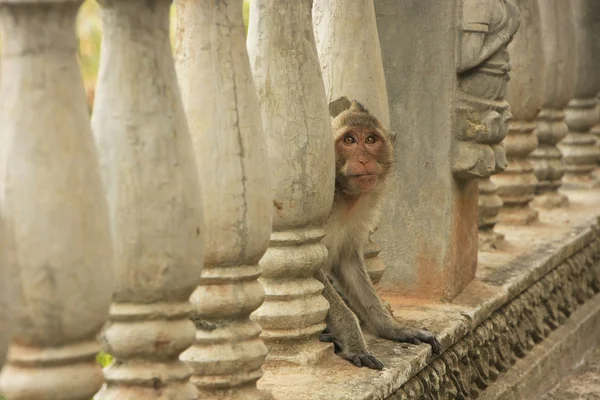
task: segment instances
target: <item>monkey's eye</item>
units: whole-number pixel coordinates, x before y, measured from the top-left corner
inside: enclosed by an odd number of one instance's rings
[[[344,143],[348,144],[352,144],[356,142],[356,140],[351,136],[349,135],[344,138]]]
[[[370,135],[366,138],[365,143],[370,144],[374,143],[378,140],[377,139],[374,135]]]

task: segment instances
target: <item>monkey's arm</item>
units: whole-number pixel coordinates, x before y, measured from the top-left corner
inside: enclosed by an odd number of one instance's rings
[[[425,330],[412,329],[401,326],[386,309],[369,278],[361,253],[357,251],[344,258],[338,267],[333,270],[336,280],[340,283],[343,294],[351,309],[358,314],[365,324],[379,336],[386,339],[415,344],[425,342],[430,344],[434,354],[439,354],[441,349],[438,339],[431,333]]]
[[[323,295],[328,300],[330,307],[326,319],[327,327],[329,331],[326,341],[331,341],[341,348],[339,352],[340,356],[350,361],[358,367],[366,366],[372,369],[382,369],[383,365],[377,358],[370,353],[365,342],[356,315],[348,307],[336,291],[322,269],[320,269],[315,276],[324,286]]]

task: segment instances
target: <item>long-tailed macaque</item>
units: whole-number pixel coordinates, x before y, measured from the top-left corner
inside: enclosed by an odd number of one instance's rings
[[[323,294],[331,306],[326,319],[327,328],[321,335],[320,340],[334,343],[337,353],[357,366],[364,366],[374,369],[382,369],[383,365],[368,349],[361,331],[359,320],[370,330],[378,336],[386,339],[417,344],[424,342],[431,344],[434,353],[440,353],[440,343],[433,334],[425,330],[412,329],[401,326],[386,308],[375,290],[366,270],[363,257],[363,247],[377,219],[382,203],[393,161],[392,134],[361,104],[343,97],[330,104],[336,160],[336,175],[334,204],[326,226],[326,234],[323,241],[329,252],[327,263],[315,275],[324,285]]]

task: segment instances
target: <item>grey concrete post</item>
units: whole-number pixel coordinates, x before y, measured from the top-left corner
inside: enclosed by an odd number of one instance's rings
[[[0,10],[0,24],[3,28],[1,110],[2,191],[4,232],[3,237],[3,262],[17,269],[20,280],[19,295],[22,303],[8,359],[0,377],[0,386],[4,395],[10,400],[57,399],[90,400],[103,384],[101,369],[94,359],[101,345],[96,338],[107,318],[113,289],[112,253],[107,206],[103,193],[98,162],[90,128],[84,88],[77,59],[77,39],[75,35],[75,20],[80,1],[3,1]],[[5,251],[11,255],[7,262]]]
[[[201,399],[269,399],[270,395],[256,389],[256,382],[262,375],[261,366],[267,354],[267,348],[259,336],[262,328],[248,317],[264,302],[264,289],[257,279],[262,273],[258,263],[268,247],[271,231],[273,207],[266,139],[262,129],[259,105],[251,74],[245,42],[245,30],[239,1],[222,2],[210,0],[178,0],[177,5],[178,15],[176,64],[183,101],[192,138],[205,206],[205,220],[207,228],[205,259],[202,281],[190,299],[195,308],[196,340],[194,345],[182,353],[180,358],[192,368],[191,382],[197,386]]]
[[[563,178],[563,187],[570,188],[588,188],[596,186],[597,182],[592,173],[596,166],[600,153],[596,138],[591,131],[591,127],[599,121],[598,102],[598,93],[600,89],[600,28],[598,22],[600,18],[600,2],[593,0],[572,0],[575,23],[577,55],[576,82],[573,97],[565,111],[569,134],[557,145],[563,154],[565,165],[565,174]]]
[[[376,238],[381,242],[387,269],[380,282],[382,289],[422,297],[451,300],[474,278],[477,261],[478,196],[476,178],[486,177],[505,168],[504,150],[500,143],[506,133],[507,105],[502,99],[506,76],[506,45],[518,27],[518,11],[511,2],[498,0],[484,2],[452,0],[409,1],[376,0],[375,4],[390,106],[391,129],[397,131],[395,179],[393,185],[393,195]]]
[[[572,10],[572,2],[567,2],[560,0],[538,0],[540,10],[542,47],[544,54],[544,78],[543,107],[537,119],[537,128],[536,132],[539,142],[538,146],[530,156],[538,182],[536,189],[536,197],[533,203],[536,207],[547,208],[566,206],[568,202],[567,196],[558,192],[565,170],[563,158],[561,153],[556,146],[568,133],[564,110],[572,96],[575,85],[576,62],[577,52],[575,37],[575,28]]]
[[[201,281],[206,230],[204,226],[202,201],[192,145],[179,93],[169,38],[169,0],[102,0],[103,36],[100,69],[92,121],[93,131],[100,157],[105,189],[108,201],[115,255],[117,286],[110,312],[110,320],[102,335],[105,350],[115,358],[115,362],[103,370],[107,383],[95,400],[127,400],[156,399],[187,400],[198,397],[196,389],[189,381],[190,368],[179,360],[180,353],[194,343],[195,328],[190,318],[191,307],[188,298]]]
[[[317,362],[330,352],[330,347],[318,342],[318,335],[325,326],[324,322],[329,306],[322,294],[323,285],[313,277],[325,260],[327,249],[319,242],[324,235],[323,225],[331,209],[334,191],[334,155],[330,119],[313,33],[311,15],[312,0],[254,0],[251,5],[247,45],[253,74],[261,108],[263,127],[266,135],[269,155],[274,213],[270,246],[260,263],[264,269],[260,280],[265,288],[265,302],[252,316],[263,328],[262,336],[269,349],[268,358],[299,363]]]
[[[536,118],[542,106],[544,85],[544,55],[542,47],[540,14],[537,0],[514,0],[521,11],[522,24],[508,47],[512,68],[506,98],[511,107],[512,119],[509,123],[509,130],[505,142],[508,165],[506,171],[490,178],[498,187],[498,192],[504,203],[499,215],[502,224],[528,224],[537,220],[539,213],[528,204],[535,198],[535,191],[538,181],[534,173],[533,166],[528,157],[537,146],[538,140],[535,131],[537,125]]]
[[[323,78],[328,102],[334,101],[342,96],[357,100],[367,107],[384,125],[389,128],[389,106],[382,61],[373,0],[316,0],[313,5],[313,22],[318,53],[323,74]],[[365,248],[364,257],[369,275],[374,283],[379,281],[385,270],[385,265],[380,256],[381,246],[370,238]]]

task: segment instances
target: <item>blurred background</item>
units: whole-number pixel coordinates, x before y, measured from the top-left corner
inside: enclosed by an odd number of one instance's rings
[[[85,0],[80,10],[77,21],[77,29],[79,37],[79,60],[82,73],[87,94],[88,103],[91,111],[93,106],[94,94],[99,64],[102,33],[102,27],[100,13],[100,8],[95,0]],[[175,4],[171,8],[171,43],[174,48],[174,41],[177,21],[176,14],[177,12]],[[243,0],[243,12],[245,25],[248,26],[249,4],[250,0]]]

